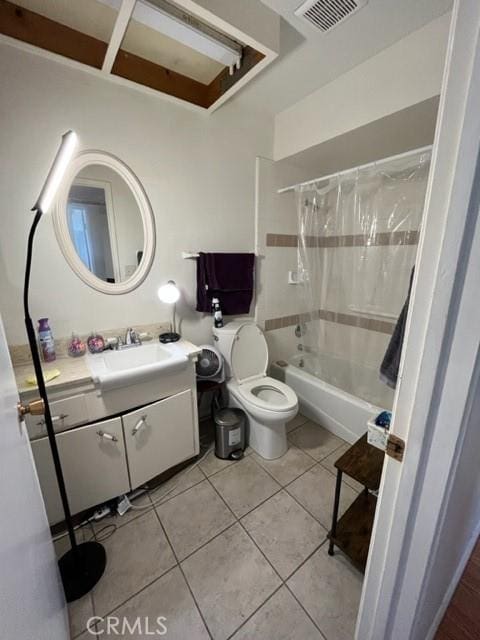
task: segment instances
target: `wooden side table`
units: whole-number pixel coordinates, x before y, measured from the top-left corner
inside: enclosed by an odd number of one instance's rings
[[[364,572],[367,559],[376,506],[377,498],[369,491],[377,491],[379,487],[385,453],[367,442],[367,434],[365,434],[336,461],[337,475],[331,531],[327,534],[330,541],[328,551],[329,555],[334,555],[334,546],[340,548],[360,571]],[[343,472],[363,485],[364,489],[338,521],[338,514]]]

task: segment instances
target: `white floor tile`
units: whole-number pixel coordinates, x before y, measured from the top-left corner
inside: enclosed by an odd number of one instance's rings
[[[235,524],[184,561],[182,567],[202,613],[211,632],[214,640],[225,640],[280,586],[281,582],[277,575],[239,524]]]
[[[361,594],[363,577],[351,564],[340,551],[333,556],[328,556],[325,544],[289,579],[287,584],[328,640],[353,640],[355,625]]]

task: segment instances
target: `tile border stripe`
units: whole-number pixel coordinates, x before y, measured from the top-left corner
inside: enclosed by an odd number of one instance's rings
[[[419,240],[419,232],[415,230],[407,231],[381,232],[370,235],[366,234],[348,235],[318,236],[307,236],[305,244],[307,248],[335,248],[356,247],[417,245]],[[295,234],[286,234],[266,233],[266,246],[280,248],[293,248],[298,247],[298,236]]]
[[[297,314],[265,320],[264,331],[270,331],[300,324],[302,322],[307,322],[313,319],[318,319],[343,325],[356,327],[389,335],[393,333],[395,323],[383,320],[372,318],[368,318],[358,315],[335,312],[323,309],[319,309],[311,314]]]

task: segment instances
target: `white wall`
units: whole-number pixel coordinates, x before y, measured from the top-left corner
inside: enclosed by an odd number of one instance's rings
[[[110,152],[128,164],[143,184],[155,214],[157,230],[157,250],[152,270],[144,283],[135,291],[124,296],[107,296],[90,289],[71,271],[58,247],[49,215],[42,220],[36,241],[32,281],[31,309],[34,318],[49,316],[56,337],[67,336],[73,329],[82,332],[169,320],[170,309],[159,302],[156,293],[159,285],[172,277],[182,288],[183,299],[179,307],[184,335],[197,342],[208,340],[211,321],[194,311],[195,285],[195,262],[181,260],[181,250],[254,251],[254,211],[255,159],[257,155],[272,155],[272,121],[259,114],[241,110],[231,102],[213,115],[202,114],[164,100],[104,81],[91,75],[4,45],[0,45],[0,116],[2,124],[0,132],[0,199],[2,203],[0,243],[0,306],[10,344],[26,343],[21,298],[27,232],[32,219],[30,209],[38,194],[63,132],[71,127],[77,131],[82,149],[98,149]]]
[[[265,320],[295,314],[305,310],[302,299],[296,286],[288,284],[288,271],[297,269],[297,249],[293,247],[266,247],[266,233],[287,234],[297,234],[297,215],[294,193],[278,194],[277,190],[285,185],[305,179],[306,169],[287,162],[276,163],[266,158],[257,158],[257,235],[256,244],[258,256],[257,261],[257,296],[256,319],[260,326],[264,328]],[[265,335],[269,346],[269,362],[288,358],[295,352],[298,341],[295,335],[293,326],[267,331]]]
[[[389,47],[313,93],[286,110],[276,115],[275,125],[274,159],[279,160],[408,107],[438,95],[440,91],[450,20],[449,12]]]

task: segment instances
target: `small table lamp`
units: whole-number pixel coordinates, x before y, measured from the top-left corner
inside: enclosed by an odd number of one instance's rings
[[[162,285],[158,290],[158,296],[161,301],[168,304],[173,304],[172,322],[171,325],[172,331],[160,334],[159,339],[161,343],[169,343],[178,341],[181,335],[176,332],[176,303],[180,297],[180,291],[173,280],[169,280],[166,284]]]

